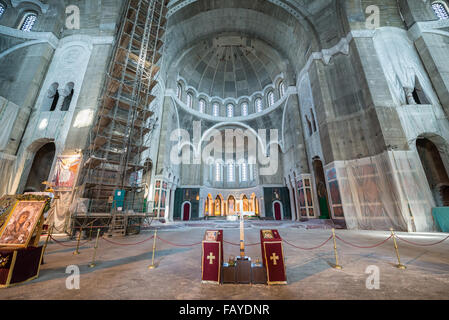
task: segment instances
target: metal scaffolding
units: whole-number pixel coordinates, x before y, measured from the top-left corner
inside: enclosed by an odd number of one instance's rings
[[[96,122],[90,133],[89,144],[84,151],[84,162],[82,178],[79,182],[82,198],[89,200],[85,214],[74,212],[73,220],[75,225],[95,224],[92,219],[102,219],[103,223],[107,220],[111,224],[110,231],[125,234],[127,221],[123,222],[125,214],[133,219],[146,216],[146,201],[138,190],[142,189],[141,175],[149,171],[151,162],[143,158],[144,152],[149,149],[149,138],[154,127],[153,113],[150,106],[156,97],[151,93],[157,83],[156,78],[160,68],[161,51],[165,32],[166,18],[168,0],[127,0],[124,6],[123,15],[117,36],[116,42],[102,91]],[[117,191],[126,195],[118,204],[116,199]]]

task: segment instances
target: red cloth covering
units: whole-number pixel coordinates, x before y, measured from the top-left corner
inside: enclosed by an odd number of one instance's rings
[[[221,268],[222,262],[222,252],[220,242],[216,241],[203,241],[202,246],[202,281],[220,283]]]
[[[284,259],[282,240],[281,236],[277,230],[261,230],[260,234],[261,240],[261,247],[264,266],[266,267],[268,284],[285,284],[287,283],[285,266]],[[267,234],[272,235],[267,237]]]
[[[223,261],[223,230],[206,230],[203,241],[202,246],[202,281],[207,282],[212,282],[221,283],[221,268]]]
[[[0,286],[8,286],[24,282],[32,279],[38,276],[39,272],[39,265],[41,261],[41,256],[43,252],[43,247],[32,247],[16,249],[0,249]],[[9,284],[8,281],[8,276],[11,276]],[[14,253],[16,253],[16,257],[14,261]]]

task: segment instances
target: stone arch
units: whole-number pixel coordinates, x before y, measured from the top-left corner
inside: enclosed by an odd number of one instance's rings
[[[35,152],[33,158],[28,175],[24,188],[24,192],[37,192],[44,191],[47,187],[41,182],[48,181],[53,164],[56,152],[56,147],[54,142],[47,142],[39,147]]]
[[[447,166],[447,142],[439,135],[421,134],[416,140],[416,148],[424,170],[429,186],[437,206],[449,206],[449,172]]]

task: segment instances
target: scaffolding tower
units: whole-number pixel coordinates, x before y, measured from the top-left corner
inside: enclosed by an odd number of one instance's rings
[[[83,226],[86,230],[97,225],[109,225],[109,233],[125,235],[131,224],[138,227],[146,216],[146,201],[142,194],[142,175],[149,171],[151,162],[143,158],[144,152],[149,149],[149,138],[156,122],[150,106],[156,97],[151,93],[157,83],[156,78],[159,71],[165,30],[168,0],[127,0],[123,8],[123,14],[112,56],[102,90],[96,122],[90,133],[88,145],[84,151],[84,164],[79,186],[79,193],[81,197],[88,200],[84,212],[74,211],[72,218],[72,230]]]

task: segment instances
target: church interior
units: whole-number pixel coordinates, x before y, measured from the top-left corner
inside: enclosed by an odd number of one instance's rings
[[[57,240],[79,245],[85,239],[96,252],[100,236],[99,254],[109,267],[126,271],[128,263],[145,264],[139,257],[121,266],[112,258],[114,242],[144,241],[157,228],[161,233],[156,253],[171,261],[174,266],[154,269],[165,274],[176,273],[176,265],[197,263],[184,251],[170,253],[169,241],[188,244],[202,238],[203,229],[225,229],[224,236],[242,245],[242,225],[246,224],[246,252],[260,256],[249,244],[258,242],[259,230],[274,229],[306,248],[326,239],[332,229],[334,248],[340,234],[356,242],[394,240],[399,268],[401,264],[394,232],[420,243],[436,241],[449,232],[449,0],[423,0],[75,0],[0,0],[0,254],[3,240],[13,236],[9,227],[22,201],[46,201],[45,208],[25,207],[40,212],[42,219],[36,218],[25,246],[44,242],[59,276],[52,275],[43,264],[42,277],[55,286],[67,261],[79,258],[56,250]],[[439,264],[434,278],[436,294],[449,288],[449,283],[439,277],[449,271],[446,240],[422,264]],[[304,267],[296,251],[285,250],[287,283],[300,286]],[[178,299],[203,297],[199,285],[181,278],[181,287],[194,287],[192,295],[182,296],[171,286],[164,297]],[[310,279],[329,268],[321,259],[308,254],[311,264]],[[279,299],[320,297],[318,291],[305,291],[295,297],[283,292],[271,293]],[[356,292],[343,297],[395,298],[395,295]],[[416,252],[406,243],[400,243],[411,265]],[[27,297],[36,297],[40,289],[51,291],[32,282]],[[344,261],[356,261],[357,249],[351,248]],[[21,298],[20,286],[9,291],[13,298]],[[413,277],[428,273],[418,265]],[[416,289],[422,297],[435,294]],[[262,294],[262,288],[251,288],[253,294]],[[362,272],[355,267],[346,271],[354,274]],[[225,291],[218,292],[219,298],[228,299]],[[225,243],[225,261],[231,243]],[[97,282],[90,273],[92,290]],[[400,283],[389,283],[391,291]],[[397,275],[384,271],[392,280]],[[277,266],[276,251],[271,260]],[[210,264],[217,258],[210,253]],[[95,296],[83,293],[86,300]],[[385,261],[380,269],[389,269]],[[116,278],[116,286],[125,285]],[[150,275],[151,281],[162,281]]]

